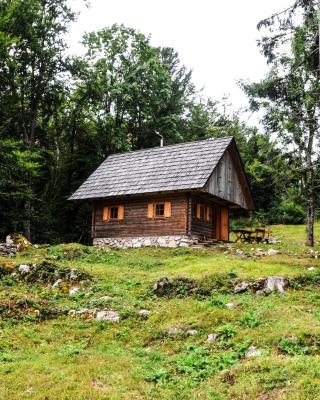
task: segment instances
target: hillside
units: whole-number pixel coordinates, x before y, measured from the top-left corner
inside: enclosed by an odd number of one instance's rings
[[[303,226],[274,226],[273,233],[283,243],[268,245],[248,245],[238,244],[222,245],[212,249],[162,249],[156,248],[102,251],[95,248],[72,244],[30,250],[13,258],[0,257],[0,398],[13,400],[30,399],[199,399],[320,399],[320,266],[315,254],[303,245],[305,234]],[[276,276],[289,277],[289,286],[283,294],[261,292],[261,278]],[[234,288],[242,286],[246,281],[248,289],[240,293],[234,293]],[[320,240],[320,224],[316,228],[316,239]],[[114,321],[105,321],[104,317],[110,317]],[[319,250],[319,240],[314,250]],[[156,280],[159,286],[153,290]]]

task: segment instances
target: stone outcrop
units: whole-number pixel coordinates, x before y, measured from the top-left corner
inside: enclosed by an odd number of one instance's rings
[[[111,247],[127,249],[128,248],[151,247],[170,247],[168,248],[189,247],[198,243],[198,239],[196,236],[180,235],[173,236],[161,236],[135,237],[113,238],[95,238],[93,241],[93,245],[97,246],[106,245]]]
[[[269,292],[273,292],[284,293],[285,289],[289,286],[289,281],[287,277],[275,276],[269,276],[271,277],[267,277],[265,285],[264,291]]]
[[[8,256],[12,257],[16,255],[17,251],[17,249],[16,245],[12,244],[2,243],[0,243],[0,256]]]

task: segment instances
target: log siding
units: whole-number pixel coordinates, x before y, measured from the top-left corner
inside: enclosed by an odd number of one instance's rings
[[[186,212],[187,202],[187,195],[174,195],[169,196],[137,198],[127,199],[120,202],[124,207],[124,219],[119,221],[103,221],[103,208],[115,203],[112,201],[100,201],[96,203],[94,219],[94,225],[92,234],[93,238],[114,237],[158,236],[165,235],[183,235],[187,234],[187,216]],[[154,202],[171,202],[171,216],[167,218],[148,218],[148,204]]]

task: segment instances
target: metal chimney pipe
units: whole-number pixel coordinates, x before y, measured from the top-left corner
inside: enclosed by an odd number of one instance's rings
[[[164,141],[163,136],[157,131],[155,131],[155,134],[160,137],[160,147],[163,147]]]

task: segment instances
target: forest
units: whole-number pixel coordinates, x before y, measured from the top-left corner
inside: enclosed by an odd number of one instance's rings
[[[320,185],[319,152],[319,43],[317,5],[315,0],[296,0],[289,9],[271,16],[258,24],[260,38],[258,45],[268,64],[268,74],[259,82],[244,81],[238,82],[248,97],[250,109],[235,111],[229,104],[233,99],[206,98],[194,85],[191,70],[180,62],[177,49],[152,46],[147,32],[140,32],[122,25],[109,26],[99,31],[86,33],[82,40],[86,52],[83,57],[72,55],[66,44],[66,34],[77,17],[66,0],[0,0],[0,238],[4,239],[7,234],[21,232],[33,242],[52,243],[76,241],[89,242],[91,210],[89,205],[66,200],[105,158],[112,153],[157,146],[159,142],[155,130],[164,136],[165,145],[222,136],[234,136],[242,156],[255,200],[255,212],[238,215],[233,224],[307,224],[307,244],[313,245],[313,220],[319,216],[320,197],[317,189]],[[257,113],[262,117],[259,126],[248,125],[245,116],[248,112]]]

